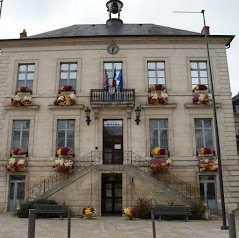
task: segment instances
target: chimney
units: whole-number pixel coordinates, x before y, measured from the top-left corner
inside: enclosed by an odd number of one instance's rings
[[[205,34],[203,35],[207,34],[205,35],[210,35],[210,31],[209,28],[211,27],[207,26],[204,26],[201,32],[201,34]]]
[[[27,33],[25,29],[22,30],[24,31],[20,33],[20,38],[24,38],[27,37]]]

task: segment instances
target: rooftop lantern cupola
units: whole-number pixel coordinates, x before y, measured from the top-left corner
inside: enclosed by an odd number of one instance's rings
[[[121,1],[117,0],[111,0],[106,3],[107,10],[109,13],[109,18],[106,23],[107,25],[114,26],[118,25],[118,26],[123,24],[123,22],[120,18],[120,14],[121,10],[123,7],[123,3]],[[118,12],[118,18],[113,18],[112,19],[111,14],[117,14]]]

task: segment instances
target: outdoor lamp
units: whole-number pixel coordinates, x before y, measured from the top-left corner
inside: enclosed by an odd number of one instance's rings
[[[136,114],[136,119],[135,120],[137,125],[139,125],[140,118],[139,120],[140,116],[141,109],[138,107],[134,110]]]
[[[87,125],[89,126],[90,122],[91,122],[90,117],[91,110],[87,107],[85,110],[86,118]]]

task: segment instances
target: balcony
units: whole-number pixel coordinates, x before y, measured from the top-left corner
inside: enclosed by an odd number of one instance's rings
[[[135,102],[135,89],[123,89],[112,94],[111,94],[103,89],[91,89],[90,97],[91,103],[91,104],[96,105],[112,105],[110,104],[116,105],[124,105],[128,106],[133,104],[134,106]]]

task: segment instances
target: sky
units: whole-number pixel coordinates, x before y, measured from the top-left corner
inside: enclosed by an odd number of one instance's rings
[[[186,0],[169,0],[165,1],[159,0],[121,0],[124,5],[121,14],[121,18],[124,23],[149,23],[197,32],[201,32],[203,25],[203,19],[202,14],[198,13],[192,14],[182,13],[184,14],[174,13],[174,11],[188,11],[199,12],[205,9],[206,25],[210,26],[210,33],[217,35],[236,35],[230,47],[227,51],[230,80],[232,96],[235,96],[239,91],[239,77],[237,72],[239,68],[239,13],[238,15],[239,4],[239,0],[202,0],[198,1]],[[108,14],[106,7],[107,0],[38,0],[2,0],[2,12],[0,22],[0,39],[10,39],[19,38],[19,34],[25,28],[29,36],[77,24],[104,24],[108,18]]]

